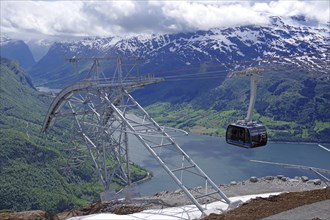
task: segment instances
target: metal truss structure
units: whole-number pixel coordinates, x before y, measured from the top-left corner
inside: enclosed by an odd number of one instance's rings
[[[64,117],[73,119],[77,130],[84,142],[95,169],[104,187],[103,200],[108,200],[112,192],[111,185],[113,181],[129,188],[132,183],[130,171],[131,162],[129,156],[129,137],[132,136],[139,140],[145,148],[181,189],[186,196],[197,206],[199,210],[203,213],[205,208],[202,204],[210,201],[209,198],[220,200],[224,200],[224,203],[233,204],[219,188],[189,156],[184,151],[170,134],[174,130],[159,125],[130,94],[131,91],[149,84],[161,82],[162,79],[150,76],[142,78],[138,77],[130,79],[126,76],[124,81],[121,73],[116,75],[120,78],[104,79],[96,78],[79,82],[64,88],[54,99],[49,109],[44,122],[42,130],[45,132],[59,119]],[[196,186],[191,185],[192,178],[196,184],[196,179],[200,180],[201,185],[205,186],[192,191]]]

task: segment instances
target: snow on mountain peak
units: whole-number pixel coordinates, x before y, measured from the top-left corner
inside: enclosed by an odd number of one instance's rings
[[[329,30],[313,26],[300,26],[295,20],[290,22],[279,17],[270,17],[271,24],[263,25],[249,25],[232,28],[216,28],[206,31],[200,31],[187,33],[154,35],[141,35],[121,37],[115,36],[104,38],[88,38],[71,42],[61,43],[56,44],[51,50],[62,50],[68,56],[105,56],[142,56],[146,58],[146,63],[163,63],[166,58],[168,62],[181,63],[182,65],[207,62],[219,63],[248,60],[254,60],[258,58],[264,59],[302,54],[319,52],[322,53],[327,51],[330,40],[329,35]],[[300,65],[304,62],[310,67],[312,62],[316,63],[317,57],[308,59],[290,60],[296,62]],[[300,23],[304,21],[303,18],[299,18]],[[282,62],[289,62],[287,59]]]
[[[6,35],[5,34],[1,34],[0,39],[0,46],[3,46],[9,43],[13,43],[18,41],[19,40],[15,40],[10,38]]]

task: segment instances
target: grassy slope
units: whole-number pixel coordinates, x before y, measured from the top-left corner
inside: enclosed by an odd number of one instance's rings
[[[330,114],[328,110],[330,106],[328,91],[330,90],[329,82],[322,80],[318,77],[312,76],[305,73],[292,73],[290,74],[275,72],[264,74],[258,86],[258,93],[255,112],[253,119],[263,123],[267,126],[270,139],[280,141],[299,141],[330,142],[329,136],[330,132]],[[158,102],[148,106],[147,109],[158,122],[171,126],[185,129],[195,133],[219,136],[224,136],[226,128],[229,124],[245,117],[249,101],[249,78],[243,78],[236,77],[226,80],[217,88],[206,94],[197,97],[188,103],[175,104],[167,102]]]
[[[1,149],[0,154],[0,171],[1,175],[0,184],[0,209],[28,210],[31,209],[43,209],[51,211],[58,211],[79,205],[86,204],[88,200],[94,200],[97,195],[95,188],[101,188],[92,186],[91,183],[96,181],[84,181],[78,176],[78,183],[70,183],[69,179],[64,176],[61,169],[64,165],[66,160],[61,150],[64,148],[65,144],[64,140],[57,136],[45,136],[40,133],[42,121],[50,101],[39,98],[36,90],[27,83],[25,72],[15,63],[1,58],[1,83],[0,112],[1,116],[0,121],[0,145]],[[88,198],[84,195],[90,195]],[[86,167],[87,170],[91,168]]]
[[[0,97],[0,200],[0,209],[26,210],[35,209],[40,209],[47,210],[51,212],[58,212],[99,200],[99,193],[103,191],[102,187],[94,173],[91,163],[87,162],[69,176],[65,176],[62,168],[66,165],[67,157],[63,150],[69,143],[70,138],[63,127],[55,127],[52,134],[44,135],[40,133],[42,122],[50,103],[49,99],[39,96],[37,92],[31,85],[26,73],[14,62],[5,59],[1,59],[1,71],[0,80],[1,84]],[[146,175],[146,172],[134,167],[133,175],[140,177]]]

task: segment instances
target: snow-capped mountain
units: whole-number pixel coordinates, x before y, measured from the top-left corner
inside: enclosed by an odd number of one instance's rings
[[[19,40],[10,39],[9,37],[2,35],[0,38],[0,56],[3,57],[10,59],[15,60],[19,62],[21,66],[27,69],[31,67],[35,64],[35,61],[31,52],[27,44],[26,45],[23,41]]]
[[[156,70],[167,71],[188,66],[198,66],[206,63],[211,64],[228,64],[239,63],[242,61],[261,60],[260,63],[282,63],[291,64],[324,72],[328,72],[324,67],[324,62],[329,52],[330,37],[329,36],[329,26],[324,26],[323,28],[303,25],[300,19],[298,24],[294,19],[292,22],[286,23],[278,17],[271,17],[271,25],[261,26],[243,26],[234,28],[214,29],[207,31],[199,31],[192,33],[188,33],[142,36],[138,36],[123,38],[118,37],[100,38],[90,38],[78,41],[68,42],[63,43],[59,42],[54,44],[44,58],[40,60],[31,73],[32,76],[39,78],[43,81],[47,80],[54,71],[58,71],[57,66],[63,66],[64,58],[77,57],[95,57],[118,56],[141,56],[145,58],[144,63],[145,70],[152,71]],[[305,53],[307,56],[300,56]]]
[[[206,31],[200,31],[188,33],[123,37],[92,38],[54,43],[46,54],[29,72],[33,79],[35,86],[47,86],[51,88],[61,88],[86,76],[89,72],[92,65],[91,60],[83,60],[73,65],[64,58],[118,57],[143,56],[140,73],[160,73],[156,76],[166,77],[165,82],[135,91],[134,96],[143,106],[159,102],[167,102],[174,104],[188,103],[195,108],[211,109],[216,111],[235,110],[231,119],[237,120],[238,112],[247,109],[249,93],[248,77],[227,77],[228,73],[235,70],[241,70],[247,67],[255,66],[265,70],[258,91],[258,102],[255,109],[259,114],[268,117],[272,128],[281,130],[286,129],[291,129],[280,134],[289,140],[298,140],[307,133],[315,134],[316,140],[320,137],[328,137],[328,129],[322,129],[327,126],[319,123],[329,123],[329,79],[330,25],[317,26],[305,21],[301,18],[294,18],[290,20],[284,20],[278,17],[272,17],[269,25],[252,25],[229,28],[216,28]],[[106,66],[102,73],[111,78],[116,64],[114,60],[113,67]],[[273,120],[285,121],[289,123],[296,120],[299,125],[277,125]],[[193,126],[193,121],[180,121],[180,126]],[[201,78],[188,79],[197,72]],[[212,78],[205,77],[201,74],[208,75],[212,72]],[[296,136],[292,138],[291,131],[294,131]],[[317,137],[318,130],[322,133]],[[74,74],[78,69],[80,74]],[[101,64],[99,71],[103,68]]]

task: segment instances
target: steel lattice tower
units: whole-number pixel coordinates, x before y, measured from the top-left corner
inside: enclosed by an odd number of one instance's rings
[[[225,203],[233,204],[219,188],[186,153],[185,153],[171,136],[171,129],[159,125],[129,93],[135,90],[149,84],[157,83],[163,80],[152,76],[142,77],[129,77],[129,74],[123,75],[121,68],[122,63],[122,59],[118,58],[116,71],[112,78],[100,78],[98,70],[99,60],[105,58],[87,58],[93,60],[93,66],[95,73],[90,79],[84,80],[69,86],[65,88],[56,95],[49,109],[44,122],[42,130],[46,132],[55,122],[58,118],[70,118],[74,120],[78,133],[86,145],[89,155],[93,162],[94,167],[104,187],[104,192],[100,195],[103,201],[111,199],[113,193],[110,187],[115,178],[120,181],[121,185],[130,188],[132,184],[130,170],[129,146],[128,136],[132,135],[139,140],[152,157],[157,160],[160,165],[172,178],[177,185],[181,188],[184,193],[198,208],[203,214],[205,209],[202,204],[207,202],[208,197],[224,200]],[[194,191],[190,191],[193,187],[189,178],[200,179],[200,183],[205,186]],[[71,62],[75,62],[80,59],[70,59]],[[176,159],[174,164],[172,158]]]

